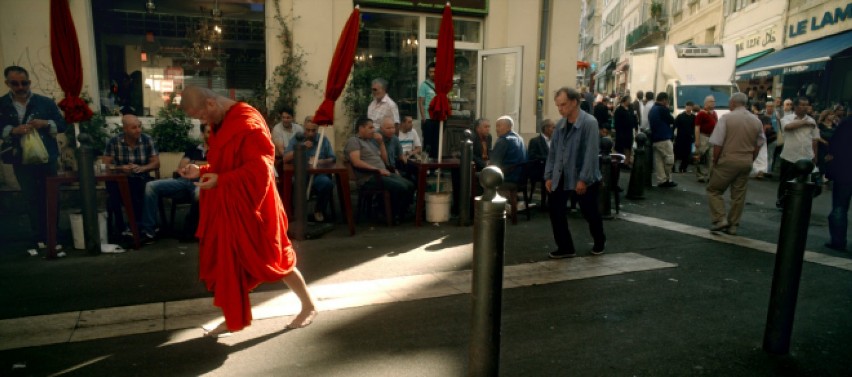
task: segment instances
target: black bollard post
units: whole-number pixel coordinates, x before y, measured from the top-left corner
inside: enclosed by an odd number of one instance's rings
[[[785,355],[789,353],[790,343],[804,256],[813,197],[816,186],[808,180],[814,165],[810,160],[800,160],[794,164],[799,178],[789,182],[786,189],[782,219],[777,247],[770,300],[764,337],[763,348],[766,352],[778,355]]]
[[[613,219],[610,193],[615,190],[611,184],[612,160],[611,153],[613,145],[612,139],[608,137],[600,137],[600,153],[599,160],[600,170],[602,177],[602,183],[599,197],[599,208],[601,215],[604,219]]]
[[[97,206],[96,185],[94,167],[94,152],[91,146],[91,138],[86,134],[79,134],[78,139],[82,145],[74,151],[77,160],[82,209],[82,215],[84,231],[85,248],[89,254],[96,255],[101,254],[101,249],[99,229],[99,221],[97,211]]]
[[[630,176],[626,198],[634,200],[640,200],[644,199],[644,183],[647,160],[645,157],[646,150],[645,146],[648,140],[647,136],[643,133],[638,133],[635,138],[637,146],[636,150],[634,152],[633,165]]]
[[[649,188],[653,187],[653,179],[655,166],[654,165],[654,157],[653,142],[651,138],[651,133],[650,129],[647,129],[642,132],[645,134],[647,140],[646,147],[646,156],[645,174],[643,177],[644,181],[643,182],[645,187]]]
[[[304,134],[298,133],[294,136],[297,141],[293,156],[294,172],[292,207],[294,212],[290,226],[292,238],[296,240],[304,240],[306,231],[307,215],[306,207],[307,203],[307,161],[304,142]],[[292,184],[289,182],[284,182],[284,184]]]
[[[610,160],[611,168],[610,176],[603,178],[608,180],[611,193],[612,193],[614,201],[614,206],[616,214],[620,214],[620,194],[622,190],[619,185],[620,173],[620,165],[625,161],[626,157],[625,155],[617,153],[611,153],[611,162]]]
[[[472,159],[472,150],[471,131],[466,129],[461,144],[460,167],[460,180],[458,197],[459,201],[457,208],[459,212],[459,226],[465,226],[470,225],[470,221],[472,173],[471,167]]]
[[[480,183],[484,190],[483,195],[475,199],[473,259],[471,340],[469,360],[469,376],[497,376],[499,367],[503,268],[506,225],[506,216],[505,209],[507,200],[498,194],[496,189],[503,181],[503,175],[499,168],[490,165],[480,172]]]

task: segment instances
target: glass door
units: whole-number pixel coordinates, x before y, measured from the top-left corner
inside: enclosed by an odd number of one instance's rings
[[[510,115],[517,125],[520,117],[522,57],[523,47],[513,47],[478,51],[478,58],[477,86],[478,90],[477,101],[477,113],[479,117],[491,120],[492,125],[497,118],[504,115]],[[495,132],[493,125],[490,131]]]

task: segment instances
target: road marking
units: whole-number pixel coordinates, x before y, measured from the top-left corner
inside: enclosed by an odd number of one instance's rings
[[[201,324],[221,321],[221,311],[212,305],[212,298],[205,298],[91,310],[0,320],[0,350],[100,339],[121,336],[191,328],[196,328]],[[328,311],[387,303],[400,302],[470,293],[472,270],[463,270],[338,283],[318,284],[309,285],[320,311]],[[594,256],[536,262],[504,267],[503,285],[505,289],[676,267],[676,265],[634,253],[617,253]],[[296,315],[299,309],[298,299],[290,292],[258,292],[251,294],[254,320]]]
[[[776,254],[777,244],[738,236],[734,236],[721,233],[712,233],[706,228],[701,228],[656,218],[634,214],[621,212],[620,219],[637,223],[686,234],[711,240],[718,242],[731,244],[772,254]],[[836,257],[824,254],[806,250],[803,257],[805,261],[845,270],[852,271],[852,259]]]

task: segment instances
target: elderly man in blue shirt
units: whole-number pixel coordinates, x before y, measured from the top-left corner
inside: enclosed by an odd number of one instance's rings
[[[594,243],[591,254],[599,255],[604,252],[606,240],[602,219],[598,207],[598,195],[602,177],[599,166],[599,133],[597,121],[594,117],[580,109],[580,93],[571,88],[563,87],[556,92],[555,103],[562,118],[557,124],[551,142],[544,173],[545,186],[550,194],[549,211],[553,235],[558,248],[549,254],[552,259],[573,258],[576,254],[571,233],[568,227],[566,203],[573,194],[577,197],[581,211],[588,224]]]
[[[311,221],[322,222],[325,220],[325,214],[331,199],[333,184],[331,177],[326,174],[317,174],[313,176],[312,190],[315,194],[317,199],[315,205]],[[302,142],[305,146],[306,156],[310,165],[313,165],[319,142],[317,132],[319,126],[313,122],[313,116],[307,116],[303,124],[304,132],[304,139]],[[336,161],[336,157],[334,153],[328,138],[323,138],[321,147],[319,145],[319,154],[317,163],[332,163]],[[298,142],[295,137],[290,139],[289,143],[284,152],[283,157],[283,162],[287,163],[293,160],[296,146]]]
[[[504,183],[517,184],[521,183],[523,172],[520,167],[514,168],[509,168],[526,161],[526,150],[524,142],[521,136],[514,132],[514,121],[510,116],[504,115],[497,119],[495,123],[495,127],[498,139],[493,148],[490,157],[489,164],[500,167],[504,173]]]

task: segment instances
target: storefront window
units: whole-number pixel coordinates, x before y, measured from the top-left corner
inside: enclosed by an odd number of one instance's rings
[[[178,97],[186,85],[196,85],[212,89],[226,96],[242,99],[253,97],[257,89],[264,87],[266,82],[265,33],[263,0],[250,0],[239,4],[208,1],[189,2],[177,0],[157,0],[155,9],[146,12],[135,5],[124,7],[120,3],[107,0],[92,0],[92,11],[95,21],[95,38],[102,113],[113,114],[126,111],[142,116],[155,116],[171,96]]]
[[[454,20],[453,23],[454,28],[455,40],[461,42],[465,42],[480,43],[480,23],[476,21],[462,20]],[[441,18],[431,17],[426,17],[426,39],[437,39],[441,20]]]
[[[419,85],[425,78],[426,66],[435,60],[435,48],[440,19],[433,16],[421,16],[413,14],[385,13],[369,12],[365,11],[362,15],[362,23],[352,80],[347,89],[344,101],[350,114],[354,117],[363,116],[371,99],[369,91],[371,79],[382,77],[389,82],[388,95],[397,103],[401,116],[412,116],[415,120],[420,118],[417,103],[417,92]],[[457,43],[456,48],[454,88],[449,95],[453,101],[452,106],[457,111],[456,116],[474,117],[473,110],[476,100],[475,90],[477,51],[481,46],[481,22],[473,20],[455,20],[454,25]],[[426,34],[424,39],[420,34],[421,23],[425,23]]]

